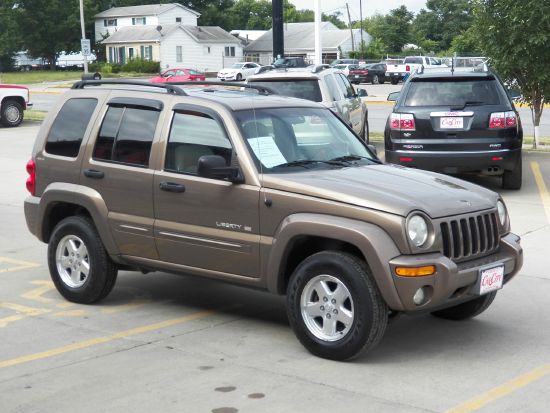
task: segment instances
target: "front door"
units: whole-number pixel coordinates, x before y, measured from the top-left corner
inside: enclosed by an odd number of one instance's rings
[[[259,187],[245,184],[235,184],[222,180],[204,178],[197,175],[198,158],[205,155],[219,155],[225,158],[227,166],[236,163],[236,157],[223,122],[214,112],[204,107],[177,104],[174,109],[173,120],[168,133],[163,169],[155,174],[154,182],[155,222],[155,233],[158,251],[162,261],[224,273],[250,277],[259,277]]]

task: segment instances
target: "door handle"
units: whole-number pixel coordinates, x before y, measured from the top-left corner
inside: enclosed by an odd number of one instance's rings
[[[178,184],[170,182],[160,182],[159,186],[161,190],[170,192],[181,193],[185,192],[185,186],[181,184]]]
[[[84,175],[87,177],[97,179],[102,179],[104,176],[104,172],[96,170],[91,169],[88,169],[84,170]]]

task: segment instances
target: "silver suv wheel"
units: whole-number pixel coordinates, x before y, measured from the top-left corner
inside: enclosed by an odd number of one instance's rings
[[[304,322],[310,333],[321,340],[330,342],[340,340],[348,334],[354,321],[354,307],[351,295],[347,287],[339,279],[329,275],[318,275],[310,280],[303,289],[301,296],[301,312]]]
[[[57,269],[62,282],[71,288],[78,288],[86,283],[90,270],[90,261],[87,248],[84,242],[78,237],[74,235],[67,235],[60,240],[57,247],[55,256]]]

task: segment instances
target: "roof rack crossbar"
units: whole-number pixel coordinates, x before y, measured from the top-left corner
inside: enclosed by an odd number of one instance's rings
[[[326,69],[330,68],[331,67],[327,64],[317,64],[319,65],[314,65],[312,69],[311,70],[312,73],[318,73]]]
[[[169,82],[165,83],[168,85],[183,86],[187,85],[196,86],[220,86],[238,88],[254,89],[260,94],[268,95],[271,94],[278,94],[274,89],[261,85],[255,85],[248,83],[227,82],[217,81],[185,81],[181,82]]]
[[[165,89],[169,93],[182,96],[187,96],[187,93],[179,87],[176,87],[171,84],[163,83],[154,83],[142,81],[121,79],[122,80],[107,79],[109,80],[82,80],[77,82],[73,84],[72,89],[83,89],[87,86],[110,85],[123,85],[140,86],[156,88]]]

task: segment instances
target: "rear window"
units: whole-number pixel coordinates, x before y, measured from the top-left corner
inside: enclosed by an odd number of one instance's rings
[[[253,84],[267,87],[272,89],[277,93],[281,95],[299,98],[321,103],[322,97],[317,79],[271,79],[273,80],[254,81]]]
[[[466,104],[477,105],[496,105],[501,104],[497,81],[493,79],[455,79],[450,79],[424,80],[411,82],[406,98],[404,102],[404,106],[465,106]]]
[[[84,135],[97,104],[97,100],[92,98],[76,98],[67,100],[59,112],[49,132],[45,148],[46,152],[50,154],[69,157],[77,157]]]

